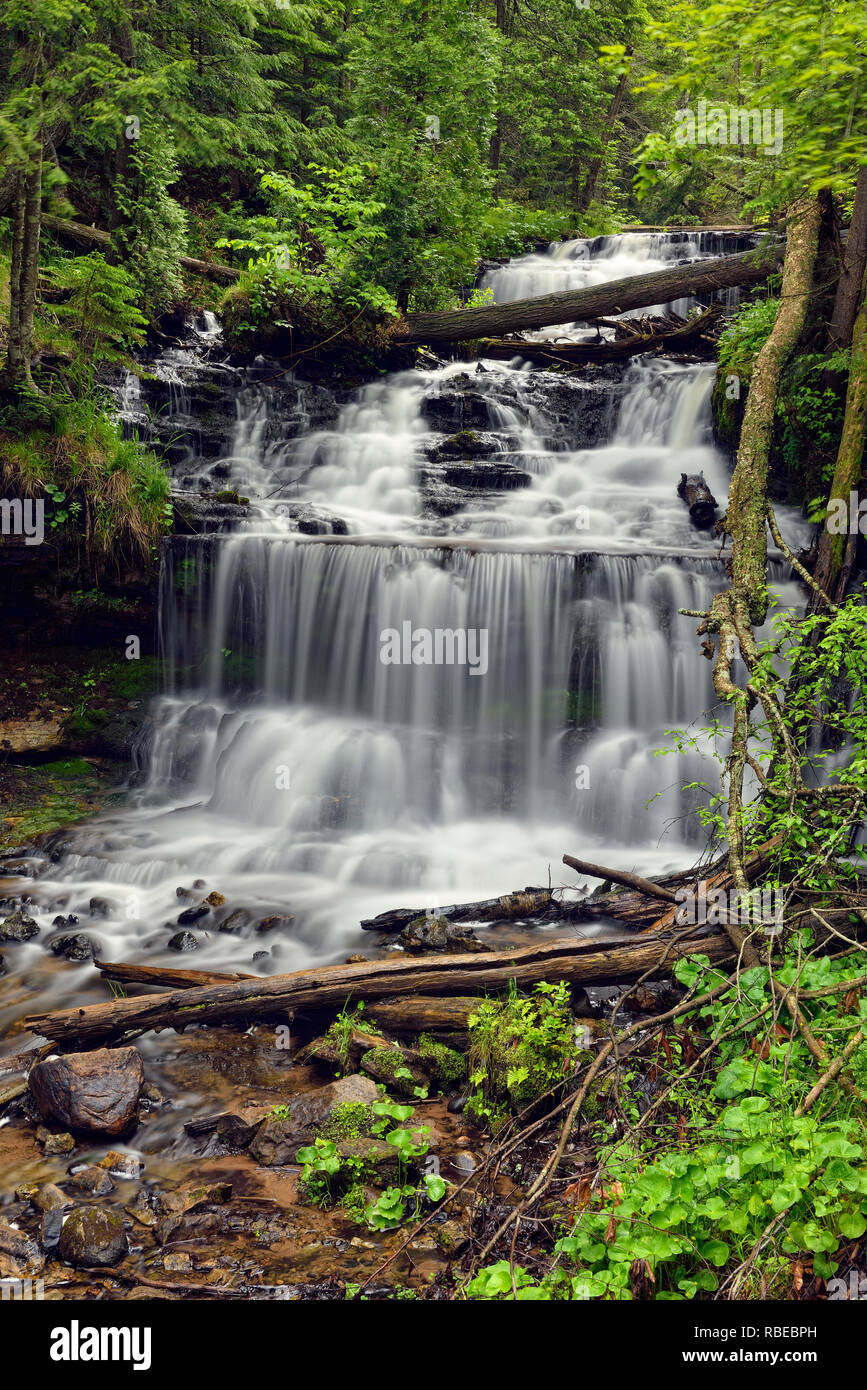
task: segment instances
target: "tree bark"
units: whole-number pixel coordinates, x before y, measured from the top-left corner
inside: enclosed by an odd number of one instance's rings
[[[625,70],[620,78],[610,104],[602,137],[602,152],[591,161],[577,208],[579,214],[587,211],[594,197],[599,176],[604,160],[606,147],[612,137],[627,88],[628,74]],[[631,57],[634,51],[631,45],[626,50],[626,56]]]
[[[501,305],[454,311],[410,314],[395,331],[395,338],[405,342],[420,343],[474,339],[616,315],[628,310],[731,287],[760,283],[773,270],[776,259],[775,248],[765,245],[744,253],[676,266],[660,271],[572,291],[566,291]]]
[[[828,351],[844,349],[851,343],[867,265],[867,164],[860,169],[856,185],[851,223],[843,254],[843,262],[828,334]]]
[[[109,250],[112,245],[111,235],[104,230],[55,216],[46,214],[42,220],[44,227],[63,237],[81,244],[95,246]],[[178,260],[180,265],[191,272],[213,280],[229,283],[238,280],[240,273],[236,268],[216,262],[208,262],[185,256],[179,256]]]
[[[767,611],[767,554],[766,535],[767,483],[777,392],[782,371],[795,348],[806,321],[822,215],[821,203],[814,197],[794,206],[789,221],[780,303],[774,327],[755,360],[748,393],[725,527],[732,540],[732,572],[735,595],[755,625],[763,624]]]
[[[28,165],[20,169],[14,205],[11,267],[10,272],[10,304],[9,331],[3,385],[6,389],[22,386],[36,392],[31,373],[35,309],[37,301],[42,190],[42,146],[40,142]]]
[[[849,533],[832,534],[826,522],[821,534],[818,559],[814,577],[819,588],[836,601],[843,597],[839,585],[848,543],[852,541],[852,525],[857,528],[858,520],[852,518],[850,500],[859,498],[867,433],[867,267],[862,278],[861,300],[852,331],[850,364],[843,426],[829,499],[842,499],[846,505],[846,515],[849,520]]]
[[[615,983],[648,974],[668,974],[678,957],[702,953],[715,963],[732,957],[732,947],[726,936],[715,934],[688,940],[670,935],[649,935],[636,942],[609,945],[584,941],[555,940],[510,952],[368,962],[363,965],[335,965],[259,980],[145,996],[30,1016],[25,1021],[33,1032],[63,1043],[82,1043],[116,1037],[132,1031],[216,1024],[279,1015],[288,1010],[341,1008],[348,999],[371,1001],[405,994],[468,995],[507,989],[513,980],[525,986],[556,978],[583,984]]]

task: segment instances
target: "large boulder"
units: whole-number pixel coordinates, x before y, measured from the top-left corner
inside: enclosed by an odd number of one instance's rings
[[[136,1048],[128,1047],[52,1057],[33,1066],[29,1079],[30,1091],[43,1119],[74,1132],[96,1133],[113,1137],[124,1133],[135,1119],[139,1097],[144,1083],[144,1070],[141,1057]]]
[[[128,1241],[122,1217],[116,1211],[90,1206],[75,1207],[64,1225],[59,1239],[59,1253],[64,1260],[78,1268],[89,1268],[117,1265],[128,1252]]]

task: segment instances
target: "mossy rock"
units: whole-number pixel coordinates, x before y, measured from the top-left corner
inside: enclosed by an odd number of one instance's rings
[[[432,1078],[443,1089],[451,1088],[466,1076],[467,1064],[465,1056],[427,1034],[422,1034],[418,1039],[416,1051],[430,1071]]]
[[[426,1087],[429,1081],[430,1069],[422,1065],[418,1054],[407,1049],[387,1047],[376,1047],[367,1052],[362,1059],[361,1068],[377,1081],[385,1085],[389,1091],[407,1098],[415,1097],[417,1088]]]
[[[374,1117],[370,1106],[360,1102],[343,1102],[334,1107],[318,1131],[321,1137],[336,1142],[353,1140],[370,1136]]]

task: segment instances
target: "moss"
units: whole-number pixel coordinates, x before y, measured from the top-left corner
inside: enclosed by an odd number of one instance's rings
[[[340,1199],[339,1205],[348,1219],[359,1225],[366,1225],[366,1219],[365,1215],[369,1200],[368,1194],[364,1184],[357,1182],[346,1191]]]
[[[342,1102],[334,1107],[318,1131],[321,1137],[336,1142],[366,1137],[371,1134],[373,1115],[369,1106],[361,1102]]]
[[[459,1052],[434,1039],[431,1035],[423,1034],[418,1039],[417,1050],[422,1058],[431,1063],[435,1080],[444,1088],[454,1085],[466,1075],[466,1058]]]
[[[238,505],[249,505],[249,497],[240,496],[235,490],[229,489],[223,489],[216,494],[216,499],[218,502]]]

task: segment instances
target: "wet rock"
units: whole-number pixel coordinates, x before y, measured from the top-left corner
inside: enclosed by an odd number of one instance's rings
[[[450,922],[444,917],[418,917],[402,930],[395,940],[407,951],[414,953],[433,952],[459,953],[481,952],[492,949],[477,937],[471,926]]]
[[[447,1220],[442,1223],[431,1227],[431,1234],[438,1247],[445,1253],[451,1256],[458,1255],[465,1249],[468,1243],[468,1237],[462,1226],[455,1220]]]
[[[139,1178],[144,1168],[143,1162],[137,1155],[112,1150],[100,1160],[97,1166],[116,1177],[135,1180]]]
[[[257,1126],[250,1124],[234,1113],[228,1112],[219,1115],[206,1117],[186,1123],[183,1128],[192,1138],[210,1137],[225,1150],[237,1153],[248,1147],[255,1135]]]
[[[8,967],[4,957],[0,952],[0,977],[4,976],[8,972]]]
[[[43,1119],[76,1131],[92,1132],[115,1136],[124,1132],[135,1119],[139,1097],[144,1083],[144,1071],[141,1057],[136,1048],[127,1047],[52,1057],[32,1067],[29,1079],[30,1091]]]
[[[80,1268],[88,1268],[117,1265],[128,1252],[128,1242],[122,1218],[116,1211],[90,1206],[79,1206],[73,1210],[63,1227],[59,1242],[60,1255],[68,1263]]]
[[[177,924],[181,926],[188,926],[193,924],[210,914],[211,908],[205,901],[195,906],[188,908],[181,912],[177,919]]]
[[[316,1131],[327,1119],[336,1106],[349,1103],[370,1105],[380,1097],[375,1083],[367,1076],[350,1075],[321,1088],[289,1098],[289,1118],[267,1117],[260,1125],[249,1148],[250,1155],[262,1166],[271,1167],[294,1163],[298,1148],[312,1141]]]
[[[417,1053],[405,1048],[389,1047],[372,1049],[365,1054],[361,1063],[362,1070],[387,1087],[392,1093],[414,1099],[416,1088],[428,1086],[429,1073]]]
[[[89,901],[89,912],[92,917],[109,918],[114,914],[117,908],[117,904],[108,898],[98,896],[94,896]]]
[[[155,1196],[144,1188],[140,1188],[133,1202],[125,1207],[125,1211],[136,1221],[148,1228],[156,1224],[158,1217],[154,1208],[155,1202]]]
[[[176,890],[176,896],[183,900],[193,901],[199,896],[196,891],[179,886]]]
[[[69,961],[82,962],[92,959],[96,950],[94,942],[86,935],[82,933],[77,933],[72,935],[61,935],[49,938],[47,945],[54,955],[60,956]]]
[[[262,960],[270,957],[270,951],[266,950],[259,950],[254,952],[251,958],[252,963],[256,963]]]
[[[105,1195],[114,1190],[115,1185],[108,1173],[97,1165],[89,1165],[74,1173],[69,1181],[69,1186],[77,1193],[84,1195],[100,1196]]]
[[[224,906],[226,900],[224,895],[217,891],[213,891],[208,894],[204,901],[212,907]]]
[[[193,932],[185,930],[177,932],[171,937],[167,943],[168,948],[180,952],[188,952],[198,949],[199,942]]]
[[[186,1252],[169,1252],[163,1258],[163,1267],[167,1272],[178,1273],[189,1273],[192,1268],[191,1256]]]
[[[251,923],[252,919],[251,915],[244,909],[238,909],[234,911],[219,924],[218,931],[229,933],[241,933]]]
[[[75,1148],[75,1141],[72,1135],[66,1132],[51,1132],[43,1126],[38,1126],[36,1133],[37,1140],[42,1146],[46,1156],[65,1155],[73,1152]]]
[[[360,954],[354,954],[346,957],[346,964],[357,964],[366,963],[369,958]]]
[[[43,1213],[40,1224],[40,1243],[44,1250],[52,1250],[58,1246],[64,1223],[64,1215],[61,1209],[53,1209]]]
[[[352,1028],[342,1041],[343,1046],[339,1046],[335,1039],[327,1035],[312,1040],[299,1055],[299,1060],[316,1062],[327,1067],[356,1069],[365,1053],[373,1047],[383,1045],[382,1039],[361,1029]]]
[[[61,914],[54,917],[51,924],[53,927],[61,929],[76,925],[78,924],[78,917],[72,914],[65,916]]]
[[[0,1277],[8,1278],[25,1277],[39,1274],[43,1269],[45,1261],[36,1242],[7,1222],[0,1219]]]
[[[32,1198],[33,1203],[40,1211],[47,1212],[62,1209],[72,1204],[70,1198],[56,1185],[52,1183],[46,1183],[38,1187]]]
[[[289,914],[285,915],[270,915],[261,919],[256,925],[255,929],[257,933],[265,933],[275,930],[288,929],[292,924],[294,920],[294,914]]]
[[[358,1138],[340,1141],[337,1145],[338,1156],[343,1160],[351,1159],[361,1165],[361,1181],[366,1176],[384,1185],[397,1181],[400,1176],[400,1163],[398,1154],[394,1146],[379,1138]]]
[[[6,918],[0,926],[0,942],[15,943],[22,943],[32,939],[39,933],[38,923],[21,909]]]
[[[490,415],[487,397],[470,389],[463,389],[459,378],[455,377],[449,382],[449,388],[434,396],[427,397],[421,404],[421,415],[434,428],[451,434],[461,431],[484,430],[490,427]],[[467,386],[471,385],[468,377]]]

